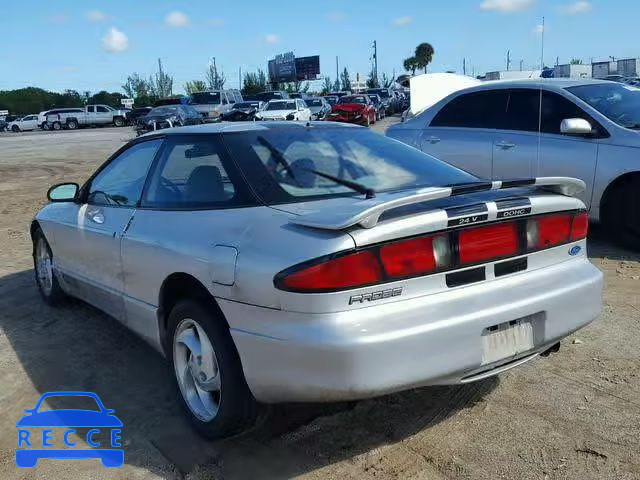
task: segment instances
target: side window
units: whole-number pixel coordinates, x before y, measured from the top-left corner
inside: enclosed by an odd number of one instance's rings
[[[107,107],[102,106],[96,106],[96,108],[97,112],[101,113],[105,113],[110,111],[106,108]]]
[[[91,113],[95,113],[95,107],[93,106],[88,106],[87,109],[88,112]]]
[[[509,91],[507,111],[507,121],[504,130],[511,130],[533,132],[538,132],[540,99],[541,91],[532,89],[515,89]]]
[[[227,206],[235,203],[237,187],[229,177],[228,171],[221,157],[221,148],[218,141],[207,136],[201,139],[177,139],[167,148],[161,160],[153,173],[142,204],[145,207],[170,208],[206,207]]]
[[[149,168],[163,140],[158,139],[136,144],[123,152],[98,173],[91,183],[87,202],[94,205],[117,206],[126,206],[131,207],[136,206],[140,198]]]
[[[459,96],[453,99],[438,112],[431,123],[431,127],[455,127],[468,128],[499,129],[503,127],[508,95],[507,90],[495,90],[470,93]]]
[[[573,118],[581,118],[590,122],[593,128],[597,128],[596,124],[589,115],[578,106],[569,100],[555,93],[544,91],[542,99],[541,131],[545,133],[561,135],[560,126],[563,120]]]

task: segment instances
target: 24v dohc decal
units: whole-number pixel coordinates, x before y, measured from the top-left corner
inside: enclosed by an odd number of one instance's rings
[[[23,468],[35,467],[40,458],[55,459],[76,459],[99,458],[105,468],[120,468],[124,462],[124,453],[120,441],[122,422],[113,414],[114,410],[106,409],[95,393],[78,391],[60,391],[44,393],[33,409],[25,409],[26,414],[17,422],[18,432],[18,446],[15,452],[15,461],[17,466]],[[51,397],[89,397],[94,399],[99,410],[73,409],[61,409],[40,411],[43,401]],[[77,443],[70,440],[70,435],[77,433],[75,428],[90,428],[86,434],[86,443],[91,448],[75,448]],[[108,433],[109,442],[106,446],[95,439]]]

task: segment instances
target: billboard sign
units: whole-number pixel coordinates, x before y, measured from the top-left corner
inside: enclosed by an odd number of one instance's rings
[[[269,61],[268,67],[270,79],[272,83],[283,82],[290,82],[296,80],[296,64],[293,52],[289,52],[277,55],[274,59]]]
[[[316,80],[320,72],[320,65],[319,56],[309,56],[305,57],[301,57],[295,58],[297,80]]]

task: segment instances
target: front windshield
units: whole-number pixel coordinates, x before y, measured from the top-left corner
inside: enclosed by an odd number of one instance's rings
[[[221,97],[220,92],[200,92],[191,94],[191,104],[221,104]]]
[[[343,96],[345,97],[341,97],[338,103],[343,104],[351,104],[355,103],[360,104],[365,104],[366,102],[365,97],[361,96]]]
[[[329,96],[325,97],[326,101],[332,106],[336,104],[338,101],[338,97],[336,96]]]
[[[623,127],[634,129],[640,129],[640,89],[627,85],[616,83],[604,83],[600,84],[586,85],[568,88],[567,90],[590,105],[612,121]]]
[[[270,101],[267,106],[266,109],[271,111],[276,110],[296,110],[296,102],[294,101]]]
[[[318,107],[322,106],[322,100],[320,99],[307,99],[309,100],[305,100],[307,106],[310,107]]]
[[[258,193],[267,204],[304,201],[312,197],[359,195],[350,188],[318,175],[314,171],[348,181],[355,182],[379,192],[478,181],[473,176],[408,146],[365,129],[341,128],[313,129],[283,128],[258,131],[225,134],[225,139],[234,157],[252,185],[258,185]]]
[[[389,91],[385,89],[377,89],[373,90],[368,90],[367,93],[377,94],[378,95],[382,98],[388,98],[389,96]]]

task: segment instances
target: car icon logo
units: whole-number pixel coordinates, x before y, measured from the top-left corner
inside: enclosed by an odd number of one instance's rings
[[[18,446],[15,452],[15,461],[17,466],[23,468],[35,467],[39,459],[76,459],[99,458],[105,468],[120,468],[124,462],[124,452],[121,448],[120,437],[122,422],[113,414],[114,410],[106,409],[97,395],[91,392],[73,391],[60,391],[44,393],[33,409],[25,409],[25,415],[15,424],[18,428]],[[74,409],[62,409],[43,411],[39,411],[44,400],[51,397],[66,397],[89,397],[95,400],[99,410]],[[90,428],[86,435],[86,441],[90,448],[74,448],[77,442],[70,442],[69,434],[76,433],[75,428]],[[104,430],[109,432],[109,444],[111,448],[107,448],[94,438]],[[64,428],[64,433],[54,436],[54,428]],[[54,442],[60,442],[60,439],[66,448],[54,448]],[[37,435],[35,429],[42,429],[41,436]]]

